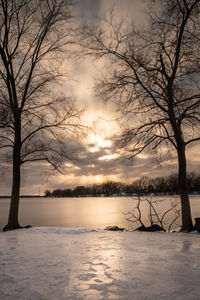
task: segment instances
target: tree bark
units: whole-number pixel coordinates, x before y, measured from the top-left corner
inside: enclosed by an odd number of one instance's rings
[[[183,145],[177,150],[178,158],[178,179],[180,196],[181,200],[182,214],[182,231],[188,231],[188,232],[193,230],[193,225],[192,221],[190,204],[187,186],[187,176],[186,161],[185,146]]]
[[[12,185],[12,190],[10,207],[8,220],[8,224],[4,227],[4,231],[16,229],[21,227],[19,224],[18,219],[19,203],[20,191],[21,163],[21,125],[20,118],[16,118],[19,119],[15,121],[15,137],[13,151],[13,164]]]
[[[176,143],[177,147],[176,147],[178,159],[178,180],[179,192],[181,201],[182,221],[182,231],[186,231],[188,232],[193,230],[193,225],[192,221],[190,204],[187,185],[187,166],[185,148],[185,142],[183,136],[182,130],[180,124],[177,124],[176,119],[174,112],[173,105],[174,101],[173,100],[173,91],[172,82],[169,82],[168,88],[169,102],[169,107],[168,105],[169,113],[169,117],[174,134],[176,141]]]

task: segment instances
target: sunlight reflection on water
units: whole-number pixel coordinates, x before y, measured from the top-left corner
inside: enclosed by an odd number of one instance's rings
[[[84,253],[80,253],[82,261],[81,265],[73,265],[73,276],[70,277],[69,281],[68,286],[65,291],[66,295],[69,293],[73,295],[74,292],[78,298],[87,300],[87,299],[103,297],[105,297],[101,299],[109,299],[109,296],[112,295],[112,299],[118,299],[118,293],[119,287],[117,284],[113,284],[113,282],[117,283],[119,281],[123,282],[124,278],[124,274],[120,274],[123,268],[124,248],[120,247],[120,241],[119,244],[110,244],[110,240],[103,235],[97,240],[92,238],[87,240],[87,249]]]
[[[104,228],[111,225],[116,225],[120,227],[126,227],[127,229],[131,229],[132,225],[126,221],[124,213],[134,208],[137,199],[133,197],[97,197],[95,198],[91,197],[89,198],[24,198],[20,200],[20,213],[19,218],[21,225],[31,224],[33,226],[53,226],[68,227],[75,226],[91,228]],[[0,230],[6,224],[8,215],[9,203],[9,199],[0,199]],[[192,211],[193,218],[200,217],[200,196],[190,196]],[[178,197],[174,197],[156,197],[156,199],[179,199]],[[143,209],[145,216],[145,221],[148,221],[147,210],[144,206]]]

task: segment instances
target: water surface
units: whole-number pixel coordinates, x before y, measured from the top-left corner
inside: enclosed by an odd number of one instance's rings
[[[136,203],[136,198],[132,197],[89,197],[85,198],[23,198],[20,200],[19,221],[22,226],[29,224],[33,226],[52,226],[69,227],[74,226],[92,228],[105,228],[106,226],[115,225],[128,228],[129,229],[134,228],[138,225],[127,222],[124,214],[135,207]],[[0,231],[7,222],[10,200],[8,199],[0,199]],[[190,196],[192,213],[193,218],[200,217],[200,196]],[[164,210],[169,204],[169,200],[179,199],[179,197],[155,197],[152,199],[166,199],[166,203],[159,204]],[[148,222],[148,210],[142,204],[142,209],[145,222]]]

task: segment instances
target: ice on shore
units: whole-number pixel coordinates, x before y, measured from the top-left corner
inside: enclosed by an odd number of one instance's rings
[[[89,229],[78,228],[35,227],[37,228],[26,229],[0,233],[0,300],[18,300],[65,300],[111,300],[174,299],[179,299],[195,300],[200,299],[200,236],[199,234],[128,232],[110,232],[101,230],[93,231]]]

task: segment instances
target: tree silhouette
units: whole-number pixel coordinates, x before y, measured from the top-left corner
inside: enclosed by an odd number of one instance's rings
[[[120,20],[115,18],[113,9],[108,17],[103,20],[94,28],[84,29],[83,44],[88,53],[98,58],[110,59],[108,73],[104,72],[97,86],[107,101],[111,99],[115,102],[119,110],[122,114],[125,125],[118,141],[118,147],[128,152],[130,159],[144,151],[154,151],[163,145],[175,149],[178,160],[178,179],[182,210],[182,229],[189,231],[193,228],[187,187],[186,172],[186,147],[200,140],[200,86],[199,82],[200,68],[200,41],[199,37],[200,27],[199,16],[200,0],[170,0],[166,1],[150,1],[151,5],[148,12],[147,25],[140,30],[135,30],[133,25],[127,24],[126,19]]]
[[[71,17],[70,11],[71,1],[65,0],[0,0],[0,105],[1,109],[0,124],[0,143],[1,153],[6,154],[7,162],[12,162],[13,169],[11,202],[9,214],[8,223],[4,230],[19,228],[18,215],[20,188],[21,167],[25,162],[40,161],[42,160],[51,164],[57,170],[64,159],[71,158],[71,152],[66,145],[66,133],[78,131],[79,127],[77,121],[79,114],[74,100],[66,96],[62,91],[61,70],[59,70],[58,62],[62,57],[62,51],[70,42],[71,27],[70,23]]]

